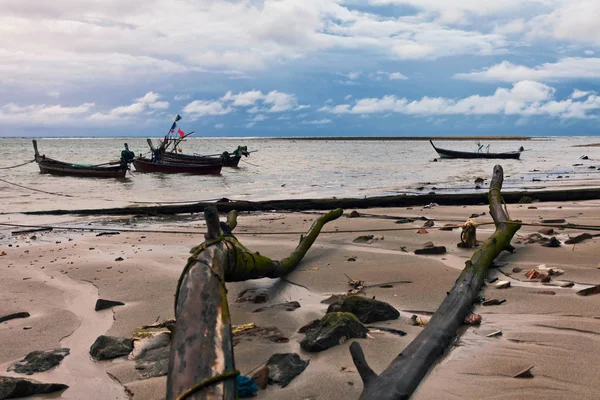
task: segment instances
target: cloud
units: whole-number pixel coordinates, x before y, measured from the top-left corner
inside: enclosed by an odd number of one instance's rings
[[[406,76],[399,72],[393,72],[388,75],[388,78],[391,80],[408,80],[408,78]]]
[[[51,97],[58,98],[60,97],[60,91],[56,90],[52,90],[54,91],[50,91],[46,94]]]
[[[297,111],[310,108],[312,107],[309,105],[301,105],[297,106],[294,110]]]
[[[14,103],[10,103],[0,107],[0,122],[11,124],[34,125],[56,125],[70,123],[80,120],[90,112],[95,107],[95,103],[86,103],[74,106],[52,105],[34,105],[20,106]]]
[[[521,65],[516,65],[507,61],[503,61],[484,70],[475,72],[455,74],[453,78],[478,81],[489,81],[516,82],[522,80],[528,80],[549,81],[563,79],[600,79],[600,58],[592,58],[570,57],[564,58],[554,63],[545,63],[533,68]]]
[[[92,120],[101,121],[115,120],[119,119],[136,116],[148,111],[148,109],[168,109],[170,103],[166,101],[157,101],[161,96],[157,93],[150,91],[145,94],[144,96],[134,99],[134,103],[129,105],[116,107],[105,113],[96,113],[88,117]]]
[[[271,91],[265,96],[264,101],[265,104],[270,104],[271,106],[268,112],[280,112],[289,110],[295,107],[297,103],[297,100],[295,95],[285,93],[276,91]]]
[[[232,101],[232,106],[250,106],[254,105],[258,101],[264,99],[264,94],[260,91],[253,90],[246,92],[241,92],[235,95],[229,90],[222,98],[222,100],[227,101]]]
[[[282,92],[276,90],[263,94],[262,91],[256,90],[252,90],[247,92],[239,92],[238,94],[234,94],[229,90],[219,101],[228,102],[235,107],[242,107],[255,106],[247,111],[250,113],[262,112],[263,111],[254,105],[260,102],[266,106],[266,112],[280,112],[289,110],[295,107],[297,103],[297,99],[295,95]]]
[[[219,124],[215,124],[214,126],[216,129],[220,129],[224,128],[225,125],[222,123],[217,123]]]
[[[328,124],[332,122],[330,119],[320,119],[318,120],[305,120],[301,121],[301,124],[316,125],[323,125]]]
[[[248,121],[256,122],[260,122],[264,121],[268,119],[269,118],[262,114],[257,114],[252,118]]]
[[[590,94],[592,92],[588,91],[583,91],[576,89],[574,89],[574,90],[570,97],[573,99],[576,99],[584,97]]]
[[[597,118],[600,107],[600,97],[590,94],[585,101],[575,101],[571,98],[560,101],[553,100],[556,89],[543,83],[532,81],[521,81],[516,83],[510,88],[499,88],[490,96],[473,95],[460,99],[452,99],[440,97],[424,97],[419,100],[410,100],[392,95],[387,95],[380,98],[367,98],[359,99],[353,104],[344,104],[323,107],[317,111],[335,114],[352,114],[397,113],[420,116],[442,115],[545,115],[550,117],[571,118]]]
[[[206,101],[204,100],[196,100],[189,103],[182,109],[182,113],[187,114],[193,120],[206,116],[226,115],[234,111],[234,108],[230,107],[219,100]]]
[[[174,98],[175,101],[179,101],[186,100],[191,98],[191,95],[187,94],[178,94],[180,95],[175,95]]]

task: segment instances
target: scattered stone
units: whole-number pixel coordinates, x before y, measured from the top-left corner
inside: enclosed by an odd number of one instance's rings
[[[125,260],[121,257],[118,257],[114,260],[117,261],[122,261]]]
[[[257,371],[252,377],[256,384],[261,390],[265,390],[268,384],[269,380],[269,369],[266,365],[264,367]]]
[[[96,360],[106,360],[128,355],[133,349],[133,344],[132,339],[101,335],[95,341],[90,348],[90,355]]]
[[[536,292],[537,294],[548,295],[555,295],[557,294],[553,291],[549,290],[544,290],[546,291],[540,291]]]
[[[567,282],[565,283],[564,283],[559,287],[564,288],[569,288],[574,286],[574,282]]]
[[[495,286],[497,290],[498,289],[503,289],[508,288],[511,286],[510,281],[498,281]]]
[[[565,244],[577,244],[589,239],[592,239],[593,237],[591,234],[587,233],[583,233],[581,234],[576,236],[565,241]]]
[[[363,236],[359,236],[353,240],[353,243],[368,243],[374,239],[374,235],[361,235]]]
[[[234,347],[243,340],[252,340],[256,338],[262,338],[275,343],[288,343],[289,339],[276,327],[259,327],[254,324],[254,327],[240,331],[234,335],[233,342]]]
[[[168,375],[169,366],[170,348],[171,350],[170,342],[168,344],[158,348],[150,349],[144,352],[142,356],[136,359],[135,368],[138,372],[139,379],[147,379],[155,377],[164,376]]]
[[[551,277],[548,275],[544,277],[541,280],[542,283],[547,283],[551,281]]]
[[[483,184],[485,180],[483,178],[479,177],[477,177],[474,182],[476,184]]]
[[[498,281],[498,278],[496,277],[493,278],[488,281],[489,284],[490,282],[490,284],[495,282]]]
[[[97,237],[102,236],[119,235],[121,233],[120,232],[115,232],[117,231],[113,232],[103,232],[99,233],[96,235]]]
[[[598,294],[600,293],[600,285],[596,285],[589,288],[584,289],[580,290],[577,292],[576,293],[581,296],[586,296]]]
[[[24,325],[23,330],[28,330],[32,329],[32,326],[25,326]]]
[[[53,393],[63,391],[69,387],[68,385],[53,383],[40,383],[35,381],[22,378],[16,378],[0,376],[0,399],[9,399],[27,397],[39,394]]]
[[[423,245],[424,248],[430,248],[434,247],[434,243],[430,241],[426,242]]]
[[[531,366],[527,368],[514,375],[513,378],[532,378],[534,377],[532,373],[531,374],[531,369],[535,367],[533,366]]]
[[[537,209],[537,207],[533,206],[529,206],[528,209]]]
[[[1,317],[0,318],[0,323],[2,323],[9,320],[20,318],[26,318],[30,317],[30,314],[27,312],[19,312],[11,314]]]
[[[56,348],[56,349],[45,351],[33,351],[26,355],[25,358],[9,366],[8,371],[13,371],[21,374],[32,375],[32,374],[46,371],[60,364],[61,361],[70,353],[70,349],[66,348]]]
[[[444,246],[434,246],[434,247],[419,249],[415,250],[414,253],[420,255],[438,255],[445,254],[446,252],[446,247]]]
[[[522,268],[518,267],[514,267],[516,268],[513,268],[512,272],[514,273],[518,273],[522,272]]]
[[[316,326],[306,330],[306,336],[300,343],[303,350],[310,352],[319,352],[339,344],[351,338],[366,338],[368,330],[358,319],[357,317],[350,313],[341,312],[327,313],[319,322]]]
[[[110,308],[116,306],[121,306],[126,304],[124,303],[119,301],[115,301],[102,299],[98,299],[95,306],[95,311],[98,311]]]
[[[507,301],[505,299],[501,300],[495,299],[489,299],[491,300],[486,300],[481,303],[484,306],[489,306],[500,305]]]
[[[276,353],[271,356],[267,362],[268,376],[269,382],[272,383],[277,384],[283,388],[287,386],[293,379],[304,371],[309,364],[310,360],[303,361],[297,353]]]
[[[264,303],[268,301],[268,296],[264,289],[258,288],[251,288],[243,291],[237,296],[236,302],[240,303],[241,302],[251,302],[257,304]]]
[[[283,309],[286,311],[293,311],[301,307],[300,303],[296,301],[293,301],[289,302],[277,304],[276,304],[265,307],[258,308],[251,312],[256,313],[261,312],[267,309],[274,308],[279,309]]]
[[[553,236],[548,243],[541,244],[543,245],[541,246],[552,248],[556,248],[561,246],[561,243],[557,238]]]
[[[542,227],[544,228],[541,228],[537,231],[541,234],[548,235],[550,235],[554,234],[554,229],[550,227]]]
[[[423,227],[431,227],[435,225],[435,222],[433,220],[429,219],[424,223]]]
[[[0,254],[0,256],[5,256],[8,254],[4,251],[1,251]]]
[[[579,158],[582,160],[587,160],[590,158],[586,155],[583,155]]]
[[[415,221],[415,219],[411,218],[399,218],[394,222],[397,224],[402,224],[411,223]]]
[[[354,262],[356,261],[356,257],[350,257],[346,260],[349,262]]]
[[[561,224],[566,222],[566,220],[564,219],[546,219],[541,221],[541,222],[547,224]]]
[[[419,228],[417,232],[419,234],[427,234],[428,232],[425,228],[421,227],[423,228]]]
[[[340,312],[347,313],[351,313],[357,317],[359,321],[365,324],[374,322],[390,320],[399,318],[400,314],[394,307],[387,303],[381,301],[359,296],[347,296],[341,303],[335,303],[330,305],[327,310],[327,313]]]
[[[441,231],[451,231],[456,228],[456,226],[452,224],[447,224],[442,227],[438,229]]]
[[[344,295],[340,295],[334,294],[336,295],[331,295],[329,298],[325,299],[320,302],[322,304],[332,304],[337,302],[341,302],[345,296]]]
[[[473,313],[466,316],[464,320],[464,323],[468,325],[480,325],[482,320],[482,319],[481,315]]]
[[[348,218],[356,218],[360,217],[360,213],[355,210],[353,210],[348,216]]]

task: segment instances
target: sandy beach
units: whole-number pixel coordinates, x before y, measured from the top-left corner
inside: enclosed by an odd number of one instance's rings
[[[31,351],[67,347],[72,351],[57,368],[30,376],[38,381],[63,383],[71,386],[59,395],[34,396],[30,398],[77,399],[164,399],[167,376],[140,379],[134,362],[125,357],[95,363],[89,356],[89,348],[99,335],[131,337],[135,328],[174,317],[173,302],[177,281],[191,249],[202,242],[205,225],[201,214],[176,217],[111,219],[83,219],[70,216],[56,217],[10,216],[13,223],[37,224],[151,231],[181,231],[190,233],[123,232],[118,235],[96,236],[99,232],[58,230],[13,236],[9,230],[0,231],[0,269],[0,316],[17,312],[30,312],[30,317],[0,323],[0,366],[4,376],[21,376],[5,369]],[[274,385],[259,391],[257,399],[357,399],[363,387],[347,349],[352,340],[319,353],[307,353],[298,346],[304,335],[296,332],[301,326],[324,315],[328,305],[320,303],[331,295],[348,291],[348,278],[365,280],[365,295],[389,303],[400,312],[400,319],[373,324],[406,331],[406,337],[372,330],[368,338],[359,340],[374,371],[381,372],[423,328],[409,323],[413,314],[429,319],[451,287],[474,250],[457,248],[461,230],[439,231],[444,224],[462,224],[473,214],[487,213],[475,219],[479,222],[491,221],[487,205],[475,206],[393,208],[360,210],[360,218],[347,218],[351,211],[327,225],[322,233],[298,268],[285,279],[266,279],[227,284],[232,323],[278,328],[290,342],[278,344],[261,337],[243,338],[234,347],[236,367],[245,375],[257,370],[274,353],[298,353],[303,360],[310,360],[309,366],[284,389]],[[539,228],[524,225],[514,238],[515,253],[503,253],[487,277],[511,281],[510,289],[497,289],[490,283],[481,294],[487,299],[506,299],[502,305],[473,308],[484,318],[480,327],[466,326],[461,336],[415,392],[412,399],[597,399],[600,374],[594,367],[600,335],[600,296],[577,296],[576,291],[600,283],[598,238],[550,249],[523,239]],[[234,234],[247,247],[275,259],[286,257],[297,244],[300,232],[305,232],[319,213],[241,213]],[[599,201],[522,204],[507,206],[511,217],[529,223],[559,218],[575,224],[600,225]],[[546,283],[528,281],[524,273],[543,264],[565,271]],[[235,302],[242,291],[256,288],[267,294],[267,303]],[[436,222],[424,235],[416,233],[424,220],[401,224],[387,217],[425,217]],[[432,256],[414,255],[428,241],[447,247],[447,254]],[[257,308],[297,300],[302,307],[290,312],[275,308],[253,313]],[[120,301],[126,305],[97,312],[93,308],[98,298]],[[584,231],[558,228],[554,235],[561,242]],[[478,240],[483,240],[493,232],[493,224],[477,228]],[[533,365],[533,379],[513,379],[515,374]],[[370,243],[353,243],[355,237],[372,233],[377,240]],[[405,229],[378,233],[376,229]],[[567,282],[575,282],[573,287],[560,287]],[[500,336],[485,336],[499,330]]]

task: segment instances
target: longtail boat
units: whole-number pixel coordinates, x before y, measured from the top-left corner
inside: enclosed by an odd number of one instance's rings
[[[217,175],[221,173],[222,163],[215,165],[204,165],[194,164],[174,163],[150,159],[143,157],[135,157],[132,162],[135,167],[136,171],[154,173],[183,173],[201,175]]]
[[[128,163],[130,155],[123,151],[121,155],[121,160],[97,165],[75,164],[55,160],[39,154],[36,140],[32,140],[35,154],[35,160],[39,167],[41,173],[46,173],[54,175],[95,178],[124,178],[128,169]]]
[[[519,159],[521,154],[522,148],[518,151],[498,153],[482,152],[483,151],[472,152],[468,152],[451,150],[439,148],[435,146],[430,139],[430,143],[441,158],[450,158],[473,159]],[[484,146],[480,146],[480,149]]]
[[[221,154],[203,155],[192,155],[177,153],[177,146],[182,138],[174,139],[166,138],[158,148],[154,146],[151,139],[147,139],[148,144],[153,152],[159,151],[158,155],[163,161],[175,163],[197,164],[206,165],[215,165],[221,163],[227,167],[237,167],[243,155],[246,157],[251,153],[247,151],[247,146],[240,146],[231,153],[226,151]],[[192,132],[184,137],[186,137],[194,133]],[[170,141],[176,141],[171,145]],[[169,146],[173,149],[168,150]]]

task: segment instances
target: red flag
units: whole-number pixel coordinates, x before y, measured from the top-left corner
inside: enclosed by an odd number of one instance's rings
[[[178,127],[177,133],[182,137],[186,136],[185,135],[185,132],[179,128]]]

